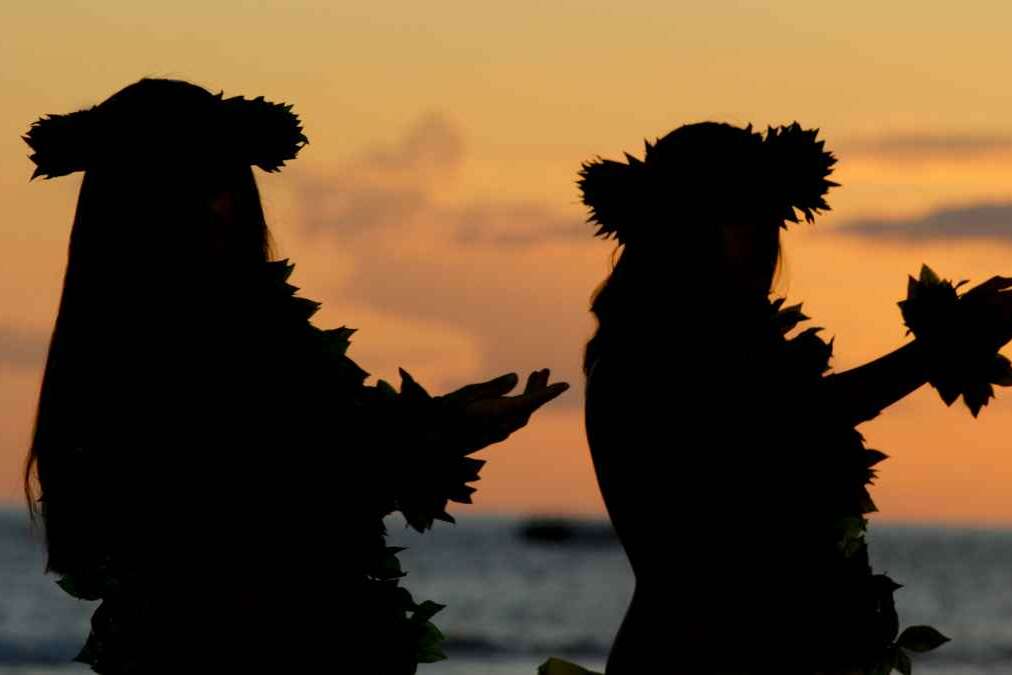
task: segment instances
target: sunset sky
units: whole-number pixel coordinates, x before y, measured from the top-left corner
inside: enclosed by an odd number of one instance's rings
[[[607,274],[613,245],[593,238],[574,184],[581,160],[632,153],[681,124],[704,120],[817,127],[839,159],[829,214],[785,233],[785,279],[778,289],[836,338],[835,370],[847,369],[902,345],[906,339],[896,302],[905,294],[906,278],[926,262],[944,277],[976,281],[1012,272],[1012,58],[1007,35],[1012,9],[1008,2],[914,3],[711,2],[707,3],[562,1],[338,3],[319,1],[175,2],[165,11],[135,1],[9,2],[0,7],[0,199],[5,211],[0,227],[0,500],[17,502],[43,360],[56,309],[80,175],[28,183],[33,168],[21,136],[38,116],[86,108],[142,76],[183,78],[213,90],[292,103],[312,143],[279,174],[257,173],[278,251],[297,263],[293,280],[305,296],[324,302],[317,325],[358,327],[349,355],[375,376],[395,380],[398,365],[408,368],[430,391],[440,392],[501,373],[545,367],[575,386],[508,441],[482,452],[488,461],[471,511],[603,513],[583,434],[580,353],[594,326],[587,310],[590,293]],[[874,492],[882,520],[1012,524],[1012,391],[1002,391],[975,421],[961,403],[949,408],[926,386],[861,428],[869,445],[889,454]]]

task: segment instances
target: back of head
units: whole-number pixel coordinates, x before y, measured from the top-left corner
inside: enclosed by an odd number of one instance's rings
[[[598,158],[583,164],[578,184],[598,236],[617,239],[621,249],[612,273],[595,294],[591,307],[600,327],[586,349],[585,370],[605,349],[626,350],[643,339],[661,321],[684,321],[686,337],[708,320],[733,318],[735,303],[753,302],[728,283],[729,265],[742,263],[728,260],[724,241],[728,227],[744,224],[771,233],[762,240],[776,242],[779,229],[799,220],[796,209],[811,223],[816,212],[829,208],[822,196],[834,183],[827,179],[836,160],[816,138],[817,130],[804,130],[797,124],[768,129],[766,134],[724,123],[705,122],[681,126],[652,144],[647,142],[642,160],[627,153],[625,162]],[[773,270],[780,260],[778,245],[748,251],[758,270]]]

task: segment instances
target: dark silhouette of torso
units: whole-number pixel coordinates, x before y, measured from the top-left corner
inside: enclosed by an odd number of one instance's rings
[[[379,402],[361,382],[365,374],[349,359],[324,359],[302,330],[305,324],[285,316],[285,303],[270,302],[247,277],[206,270],[174,285],[175,298],[149,317],[136,311],[133,332],[111,341],[103,376],[93,381],[94,409],[88,412],[107,454],[89,486],[96,495],[116,495],[116,504],[92,505],[101,521],[90,543],[113,561],[119,591],[105,596],[92,624],[109,620],[110,628],[93,632],[101,638],[123,634],[106,653],[117,661],[98,668],[111,674],[143,663],[143,673],[180,673],[199,663],[202,671],[310,672],[339,662],[349,669],[368,666],[389,673],[414,673],[415,657],[407,637],[391,635],[390,604],[377,601],[380,584],[367,580],[384,545],[383,517],[390,512],[408,474],[425,483],[427,474],[409,460],[412,448],[426,454],[398,409]],[[93,541],[99,530],[105,543]]]
[[[785,360],[760,301],[753,309],[714,297],[651,307],[651,311],[669,313],[670,321],[630,319],[614,331],[589,366],[586,394],[586,429],[601,492],[637,579],[634,595],[609,659],[608,674],[645,673],[816,673],[812,665],[826,647],[854,633],[847,614],[863,604],[844,601],[849,579],[862,579],[868,560],[861,555],[841,566],[834,531],[826,526],[827,518],[853,486],[832,456],[835,446],[845,446],[841,458],[853,450],[854,430],[830,421],[811,373]]]

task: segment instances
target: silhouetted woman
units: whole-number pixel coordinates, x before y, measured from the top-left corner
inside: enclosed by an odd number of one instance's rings
[[[441,659],[439,632],[429,620],[441,605],[416,602],[400,584],[396,549],[386,547],[383,517],[397,510],[420,532],[445,519],[447,501],[468,502],[482,461],[466,456],[522,427],[532,412],[567,387],[547,384],[548,370],[533,372],[522,395],[506,397],[517,381],[513,374],[434,398],[403,372],[400,392],[384,382],[366,387],[367,374],[345,355],[352,329],[321,330],[309,322],[319,304],[295,295],[286,261],[271,261],[270,239],[251,166],[275,172],[308,142],[290,106],[215,94],[179,80],[141,79],[88,110],[41,118],[25,136],[39,175],[50,178],[84,170],[61,298],[44,374],[25,481],[30,507],[44,521],[49,570],[74,597],[102,601],[93,615],[91,636],[78,658],[102,673],[266,672],[338,672],[415,673],[416,663]]]
[[[992,393],[991,383],[1011,384],[1009,362],[996,352],[1012,335],[1007,278],[996,277],[962,296],[926,269],[900,307],[916,339],[888,355],[853,370],[827,375],[832,348],[811,327],[786,337],[805,318],[798,305],[787,307],[769,297],[780,259],[779,230],[802,213],[808,222],[822,208],[834,159],[812,131],[794,124],[760,133],[726,124],[707,122],[682,126],[647,147],[643,160],[585,162],[578,182],[600,235],[616,237],[621,246],[612,273],[592,298],[598,328],[585,351],[587,433],[601,491],[636,577],[635,593],[608,660],[607,675],[745,673],[818,674],[908,672],[909,652],[931,649],[947,639],[930,627],[918,626],[899,634],[891,579],[870,569],[865,541],[866,514],[875,510],[867,489],[884,454],[866,448],[855,427],[930,380],[948,404],[962,394],[975,415]]]

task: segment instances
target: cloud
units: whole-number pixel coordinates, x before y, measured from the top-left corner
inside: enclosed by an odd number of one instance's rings
[[[914,217],[895,219],[867,218],[852,221],[837,228],[842,232],[866,237],[919,240],[991,239],[1012,241],[1012,202],[981,202],[962,205],[943,206]]]
[[[452,175],[460,166],[463,154],[463,141],[457,128],[442,113],[430,112],[421,116],[395,143],[372,148],[339,169],[337,176],[298,173],[295,178],[302,211],[302,223],[311,233],[330,232],[339,233],[342,238],[353,237],[374,231],[406,226],[433,206],[432,196],[441,182],[452,179]]]
[[[385,378],[397,375],[386,369],[396,363],[413,372],[419,361],[420,376],[444,386],[455,386],[512,370],[524,374],[536,368],[550,367],[554,378],[579,383],[582,349],[593,330],[587,299],[605,274],[611,246],[595,240],[577,209],[566,210],[535,199],[504,199],[497,195],[470,194],[453,202],[445,196],[459,194],[456,179],[467,158],[461,132],[443,115],[428,112],[392,143],[381,144],[318,176],[301,175],[295,182],[299,244],[291,248],[297,259],[312,259],[315,293],[331,307],[344,309],[333,319],[363,328],[353,354],[365,369]],[[578,386],[552,405],[571,408],[582,403]],[[297,249],[305,246],[305,258]]]
[[[28,369],[40,367],[45,357],[48,344],[48,339],[41,333],[11,326],[0,325],[0,366],[5,366]]]
[[[436,111],[429,111],[419,117],[397,143],[389,147],[377,147],[367,152],[362,159],[361,165],[375,170],[392,172],[447,171],[455,169],[463,159],[464,145],[460,130],[443,114]]]
[[[354,237],[376,230],[402,226],[413,220],[420,212],[430,207],[428,195],[418,190],[406,189],[382,185],[349,185],[313,178],[303,178],[301,188],[301,198],[312,206],[303,210],[303,221],[308,230],[315,232],[329,231],[338,233],[343,237]]]
[[[848,155],[862,155],[891,160],[910,161],[969,159],[992,154],[1012,151],[1012,135],[968,133],[935,134],[913,133],[893,134],[854,139],[843,144],[844,150]]]
[[[385,237],[423,222],[431,230],[433,226],[461,244],[518,246],[532,246],[551,241],[586,239],[592,230],[578,216],[570,215],[543,203],[521,200],[480,199],[463,204],[444,204],[439,196],[452,191],[458,173],[465,160],[465,145],[461,131],[441,112],[428,112],[419,117],[394,143],[378,145],[334,170],[333,175],[299,174],[296,178],[302,225],[312,235],[332,233],[344,240],[376,233]]]
[[[564,215],[540,203],[516,201],[512,202],[478,202],[460,209],[454,215],[455,221],[454,225],[456,240],[463,244],[487,244],[509,246],[524,246],[558,240],[586,240],[594,230],[582,220]]]

